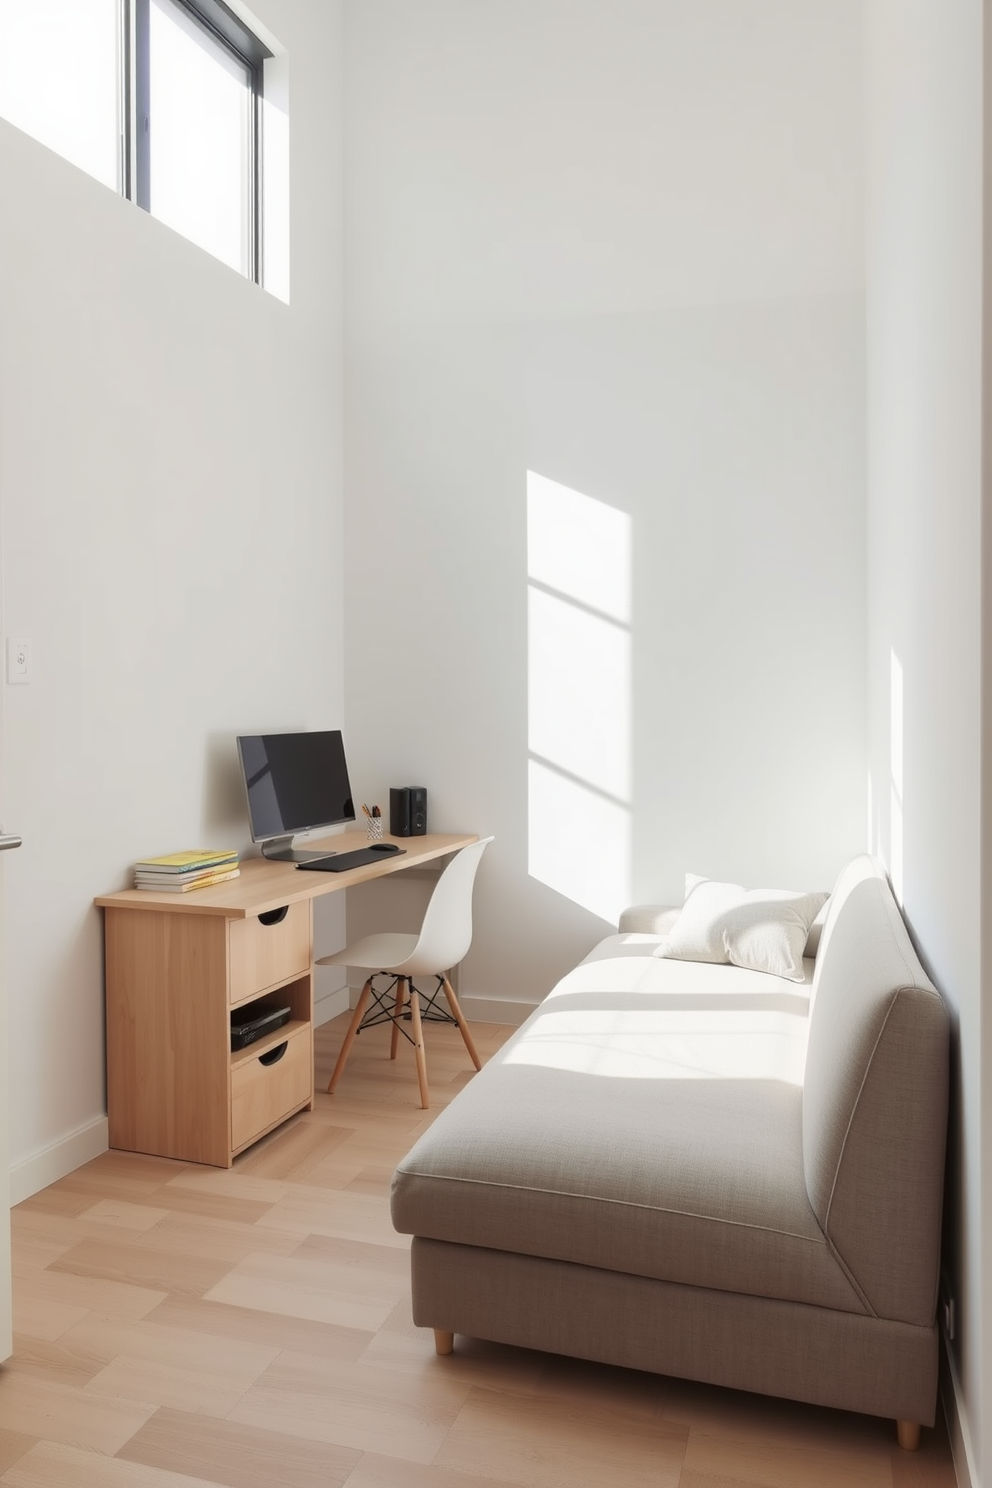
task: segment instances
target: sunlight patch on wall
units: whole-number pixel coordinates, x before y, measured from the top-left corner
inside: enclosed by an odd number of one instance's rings
[[[528,471],[528,578],[628,626],[631,620],[631,519],[627,513]]]
[[[536,879],[615,925],[623,908],[630,902],[630,809],[589,790],[585,785],[532,758],[529,762],[529,873]]]
[[[626,629],[532,586],[529,595],[529,671],[528,694],[530,751],[625,803],[629,801],[631,785],[628,714],[630,697],[630,632]]]
[[[613,923],[630,898],[632,756],[631,697],[631,520],[629,514],[528,471],[528,734],[529,760],[529,871],[536,879]]]
[[[0,0],[0,116],[111,188],[119,189],[119,115],[118,54],[119,0]]]

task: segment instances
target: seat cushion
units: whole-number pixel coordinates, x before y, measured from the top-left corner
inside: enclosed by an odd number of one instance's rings
[[[807,1196],[803,1170],[801,1092],[809,987],[742,969],[658,960],[647,937],[613,936],[569,975],[401,1161],[393,1182],[393,1218],[397,1229],[425,1237],[558,1259],[659,1279],[864,1312],[865,1305],[829,1251]]]

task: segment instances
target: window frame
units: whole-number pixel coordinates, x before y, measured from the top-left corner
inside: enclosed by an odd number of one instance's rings
[[[263,285],[262,176],[262,140],[265,61],[274,54],[221,0],[169,0],[248,72],[249,83],[247,277],[252,283]],[[121,0],[122,99],[121,166],[122,194],[144,210],[151,212],[150,131],[153,126],[150,92],[150,0]]]

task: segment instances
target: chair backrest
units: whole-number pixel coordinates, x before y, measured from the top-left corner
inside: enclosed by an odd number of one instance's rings
[[[490,836],[461,849],[442,872],[432,894],[424,919],[416,948],[404,964],[405,970],[411,974],[442,974],[462,960],[471,945],[472,935],[472,896],[477,869],[483,852],[494,837]]]

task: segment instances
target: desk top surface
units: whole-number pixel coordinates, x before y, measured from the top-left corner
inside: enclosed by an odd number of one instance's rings
[[[252,856],[240,862],[240,877],[216,886],[182,893],[166,893],[129,889],[95,898],[95,904],[104,908],[215,915],[231,918],[247,918],[281,906],[335,892],[417,866],[452,853],[477,840],[477,834],[452,833],[444,834],[432,833],[417,837],[383,839],[395,842],[406,851],[341,873],[298,872],[294,865]],[[328,852],[347,852],[369,845],[364,831],[353,831],[299,844],[309,850],[326,848]]]

